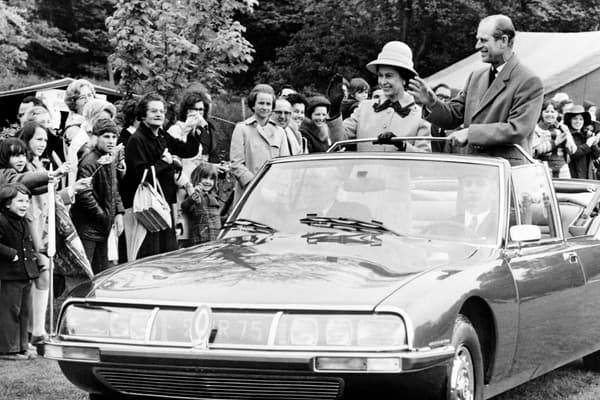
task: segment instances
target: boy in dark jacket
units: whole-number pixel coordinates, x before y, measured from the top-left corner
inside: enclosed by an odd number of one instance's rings
[[[97,139],[94,147],[79,163],[77,175],[77,179],[92,177],[91,186],[77,195],[75,204],[71,208],[71,216],[81,239],[94,273],[98,273],[108,267],[108,239],[113,223],[116,224],[117,234],[121,234],[123,227],[122,215],[124,211],[118,189],[117,184],[116,165],[111,154],[116,145],[118,129],[115,123],[109,119],[100,119],[93,127],[92,133]]]
[[[29,208],[30,198],[30,192],[22,183],[10,183],[0,187],[0,359],[25,360],[34,357],[28,353],[28,335],[27,328],[31,310],[29,299],[31,292],[31,281],[39,276],[38,258],[34,248],[32,239],[25,216]]]

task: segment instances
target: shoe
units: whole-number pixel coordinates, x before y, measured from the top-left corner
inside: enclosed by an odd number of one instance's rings
[[[0,354],[0,360],[4,360],[19,361],[29,360],[30,358],[27,354],[15,353],[9,353],[7,354]]]
[[[31,342],[31,345],[36,346],[43,344],[44,344],[44,342],[48,340],[48,335],[44,333],[45,334],[39,335],[33,335],[30,342]]]
[[[26,356],[28,360],[29,359],[33,359],[37,358],[37,349],[35,350],[27,350],[23,352],[20,353],[20,355]]]

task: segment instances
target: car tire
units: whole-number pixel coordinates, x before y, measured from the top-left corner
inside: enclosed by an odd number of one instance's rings
[[[600,351],[598,351],[583,357],[583,364],[586,369],[597,372],[600,372]]]
[[[479,338],[476,331],[468,318],[460,314],[455,323],[452,341],[455,351],[454,357],[447,369],[445,391],[445,399],[450,400],[482,400],[484,383],[483,360]]]

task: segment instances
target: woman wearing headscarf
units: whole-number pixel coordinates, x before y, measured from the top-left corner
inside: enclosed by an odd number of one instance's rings
[[[237,124],[233,131],[230,150],[231,166],[231,172],[236,178],[234,205],[240,197],[245,187],[251,182],[255,175],[265,162],[276,157],[289,155],[287,140],[283,129],[270,119],[275,101],[275,93],[271,85],[259,84],[252,89],[248,98],[248,104],[253,113],[251,117]]]
[[[331,145],[331,141],[327,121],[329,117],[329,111],[331,104],[328,99],[323,96],[314,96],[308,99],[307,117],[300,126],[300,131],[304,140],[306,141],[306,148],[309,153],[326,152]]]
[[[416,105],[412,96],[405,91],[408,81],[417,74],[413,67],[412,51],[405,43],[398,41],[393,41],[385,44],[377,59],[367,64],[367,69],[378,76],[378,84],[383,91],[384,101],[379,105],[373,100],[362,101],[350,117],[342,121],[340,110],[343,95],[340,89],[341,77],[334,77],[327,92],[331,105],[329,126],[332,142],[350,139],[375,137],[379,135],[381,141],[387,141],[394,136],[405,137],[430,137],[430,124],[421,118],[422,112],[420,107]],[[369,143],[358,143],[358,151],[376,150],[381,151],[401,150],[416,152],[427,152],[431,151],[430,141],[413,140],[400,142],[395,145],[377,145]]]

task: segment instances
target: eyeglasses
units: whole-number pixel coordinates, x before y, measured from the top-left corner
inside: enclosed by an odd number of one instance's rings
[[[278,114],[291,115],[291,112],[289,111],[276,110],[272,112],[275,114]]]
[[[95,97],[93,93],[90,93],[86,95],[81,95],[76,99],[80,100],[84,100],[96,98]]]

